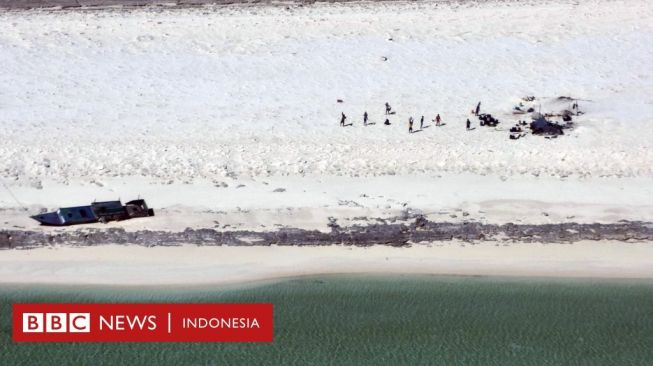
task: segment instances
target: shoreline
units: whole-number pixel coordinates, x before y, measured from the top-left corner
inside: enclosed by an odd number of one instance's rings
[[[434,280],[449,281],[471,279],[477,280],[496,281],[508,283],[537,282],[563,284],[635,284],[653,285],[653,277],[594,277],[578,276],[574,277],[556,276],[518,275],[520,276],[506,275],[448,274],[430,273],[414,273],[410,272],[402,273],[370,272],[347,272],[345,273],[314,273],[247,280],[225,283],[208,282],[203,283],[159,284],[106,284],[84,283],[62,283],[32,282],[28,283],[14,282],[0,282],[0,291],[13,291],[27,289],[64,291],[77,291],[81,289],[91,289],[99,291],[132,291],[137,292],[148,291],[147,294],[169,293],[176,294],[203,292],[209,291],[222,292],[246,290],[295,281],[347,280],[351,279],[377,281],[416,280]]]
[[[0,284],[12,285],[125,285],[130,286],[159,285],[230,285],[279,280],[310,275],[354,274],[399,275],[406,274],[557,278],[653,279],[653,242],[628,244],[604,241],[600,242],[582,242],[570,245],[548,244],[504,244],[434,243],[430,245],[417,245],[407,248],[375,246],[365,248],[344,246],[310,247],[205,247],[188,245],[176,247],[146,247],[111,245],[80,248],[66,247],[3,251],[0,261]]]

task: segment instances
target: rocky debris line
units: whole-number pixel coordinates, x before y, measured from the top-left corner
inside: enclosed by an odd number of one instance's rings
[[[212,0],[0,0],[0,8],[13,9],[53,8],[61,8],[65,9],[80,8],[105,7],[114,6],[132,7],[164,5],[170,6],[174,5],[178,6],[191,5],[220,4],[247,3],[256,3],[256,1]]]
[[[220,231],[213,229],[187,229],[181,232],[151,231],[146,230],[130,232],[120,228],[84,230],[48,233],[35,231],[0,230],[0,249],[9,249],[14,248],[25,249],[55,245],[86,246],[105,244],[131,244],[147,246],[171,246],[184,244],[246,246],[291,245],[339,245],[369,246],[377,244],[396,246],[407,246],[413,243],[456,240],[469,242],[483,241],[542,243],[567,243],[585,240],[640,241],[653,241],[653,223],[624,221],[611,224],[586,224],[570,223],[535,225],[507,223],[502,225],[484,224],[476,222],[461,223],[431,222],[420,216],[416,218],[409,224],[402,223],[386,224],[356,225],[349,227],[340,227],[334,218],[329,222],[330,232],[292,228],[285,228],[277,231],[261,232],[244,230],[238,231]]]
[[[275,0],[0,0],[0,8],[9,9],[33,9],[37,8],[72,9],[80,9],[97,8],[114,7],[118,6],[128,8],[148,6],[159,6],[169,8],[173,6],[180,7],[212,5],[251,4],[275,4]],[[316,2],[346,2],[355,0],[295,0],[287,2],[289,4],[312,4]],[[277,2],[281,4],[286,4],[286,3]]]

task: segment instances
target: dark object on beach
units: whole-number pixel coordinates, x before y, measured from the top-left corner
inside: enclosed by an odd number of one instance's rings
[[[492,115],[488,114],[481,114],[478,116],[480,123],[481,126],[487,126],[494,127],[498,125],[500,123],[498,119],[494,118]]]
[[[572,120],[572,116],[571,114],[563,113],[562,118],[564,122],[571,122]]]
[[[532,133],[536,135],[543,135],[556,136],[564,134],[562,126],[552,122],[548,121],[545,117],[540,115],[530,124],[530,128]]]
[[[384,125],[390,125],[391,124],[388,118],[387,117],[384,123]]]
[[[347,117],[346,116],[343,111],[341,114],[340,126],[345,126],[345,121]]]
[[[343,103],[343,100],[341,99],[337,99],[337,103]]]
[[[520,102],[520,105],[513,108],[513,114],[520,115],[532,112],[535,110],[532,108],[528,108],[528,110],[524,109],[525,108]]]
[[[386,101],[385,106],[385,113],[386,115],[391,114],[391,106]]]
[[[368,115],[366,111],[365,110],[363,117],[364,126],[367,126],[368,120]]]
[[[466,121],[466,128],[468,131],[471,127],[471,123],[469,119],[469,117]]]
[[[572,105],[572,110],[575,111],[577,115],[581,114],[581,111],[579,109],[578,103],[576,100]]]
[[[479,101],[475,109],[475,115],[477,115],[478,116],[480,112],[480,110],[481,102]]]
[[[585,113],[579,109],[578,101],[574,102],[572,106],[572,110],[576,112],[574,113],[578,116]]]
[[[90,206],[84,206],[60,208],[56,211],[32,216],[30,217],[43,225],[54,226],[64,226],[69,225],[102,222],[117,221],[140,217],[154,216],[154,210],[149,208],[143,199],[128,201],[124,207],[120,201],[93,202]]]
[[[510,130],[511,133],[521,133],[522,131],[521,127],[517,126],[513,126],[515,127],[511,127]]]

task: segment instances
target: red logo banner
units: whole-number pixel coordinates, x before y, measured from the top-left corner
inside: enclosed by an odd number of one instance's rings
[[[13,304],[13,342],[273,342],[273,304]]]

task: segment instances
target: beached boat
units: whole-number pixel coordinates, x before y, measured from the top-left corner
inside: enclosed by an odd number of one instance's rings
[[[60,208],[53,212],[44,213],[32,216],[30,217],[43,225],[58,226],[123,220],[140,217],[154,216],[154,211],[147,206],[146,201],[142,199],[138,199],[127,202],[124,206],[120,201],[93,202],[90,206],[84,206]]]

